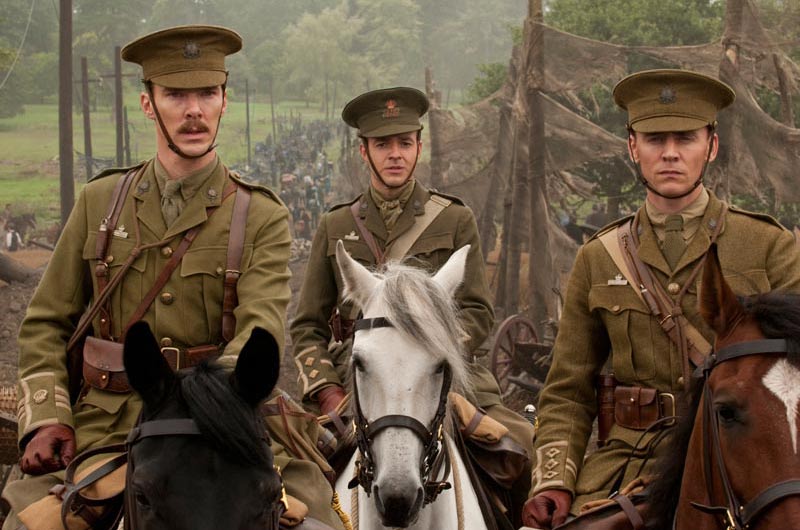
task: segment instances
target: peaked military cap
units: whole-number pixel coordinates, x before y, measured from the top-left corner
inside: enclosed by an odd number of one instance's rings
[[[408,87],[396,87],[370,91],[355,98],[346,104],[342,112],[342,118],[349,126],[359,129],[359,135],[363,137],[381,137],[422,130],[420,119],[427,111],[429,107],[429,102],[425,94],[416,89]]]
[[[726,84],[712,77],[690,71],[673,69],[660,69],[637,72],[622,79],[613,89],[614,101],[622,108],[628,110],[628,125],[632,130],[640,132],[675,132],[695,130],[706,126],[715,124],[718,111],[730,105],[735,100],[735,92]]]
[[[225,56],[238,52],[242,47],[242,40],[239,34],[232,30],[220,26],[198,25],[187,25],[164,29],[141,37],[126,45],[121,52],[122,59],[142,66],[144,81],[172,88],[201,88],[222,85],[227,81],[227,71],[225,67]]]

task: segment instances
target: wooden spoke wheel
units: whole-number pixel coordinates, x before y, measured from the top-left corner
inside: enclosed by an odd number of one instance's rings
[[[517,314],[506,318],[501,324],[495,336],[495,340],[491,350],[491,370],[498,382],[501,390],[501,394],[505,394],[510,384],[509,376],[517,375],[520,371],[520,366],[524,366],[529,360],[531,350],[539,341],[532,321],[524,316]]]

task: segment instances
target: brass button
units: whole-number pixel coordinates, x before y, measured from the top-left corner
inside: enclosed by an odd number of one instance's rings
[[[619,305],[615,305],[611,308],[613,312],[618,312],[620,310],[620,306]]]
[[[166,246],[161,249],[161,253],[163,257],[168,258],[173,254],[173,250],[170,246]]]
[[[45,401],[46,401],[48,395],[48,391],[44,389],[41,389],[36,391],[33,395],[33,400],[35,404],[41,404]]]
[[[161,339],[160,343],[161,347],[171,347],[173,343],[172,339],[169,337],[165,337]]]
[[[112,263],[114,261],[114,257],[113,255],[109,255],[105,258],[105,262],[108,264]]]
[[[675,295],[679,293],[681,288],[679,284],[674,282],[668,284],[667,289],[670,294]]]
[[[161,294],[160,298],[162,303],[166,305],[171,305],[174,301],[174,295],[168,292],[166,292]]]
[[[217,275],[221,275],[224,271],[224,269],[220,266],[219,265],[216,269],[216,273]]]
[[[105,381],[106,380],[108,376],[106,374],[102,374],[101,376],[101,380]]]
[[[216,198],[217,196],[217,191],[214,189],[208,189],[207,192],[208,197],[212,199]]]
[[[684,380],[683,376],[680,376],[677,381],[678,385],[684,386]]]

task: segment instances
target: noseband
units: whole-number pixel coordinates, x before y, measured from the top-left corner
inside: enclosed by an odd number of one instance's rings
[[[390,427],[409,429],[422,441],[424,448],[420,463],[420,474],[424,487],[424,505],[432,503],[441,492],[452,487],[446,480],[449,470],[450,462],[442,448],[443,440],[443,423],[446,413],[447,397],[452,381],[452,373],[449,365],[445,365],[442,385],[437,410],[428,428],[414,417],[394,414],[383,416],[370,423],[365,417],[361,408],[357,384],[357,377],[353,376],[353,392],[355,405],[354,429],[361,458],[357,463],[356,475],[348,485],[349,489],[360,485],[370,496],[374,478],[375,464],[371,449],[371,444],[378,433]],[[384,317],[365,319],[357,319],[354,325],[354,331],[367,330],[378,328],[395,327]],[[444,463],[444,467],[441,481],[434,480]]]
[[[738,343],[722,348],[708,356],[704,364],[695,371],[695,376],[704,378],[704,386],[703,390],[704,402],[703,437],[707,454],[713,454],[717,463],[717,470],[723,486],[727,506],[707,506],[691,501],[692,506],[706,513],[725,516],[727,525],[726,530],[748,530],[750,526],[767,508],[789,496],[800,495],[800,479],[788,480],[774,484],[764,489],[753,500],[743,504],[733,490],[724,462],[720,440],[719,426],[713,410],[713,398],[709,383],[710,371],[717,365],[727,361],[751,355],[768,354],[784,354],[790,359],[796,359],[800,354],[786,339],[765,339]],[[712,500],[711,464],[707,457],[704,461],[704,473],[709,500]]]
[[[177,418],[152,420],[141,422],[142,418],[130,432],[125,443],[127,454],[128,468],[126,474],[126,481],[124,497],[125,513],[124,526],[126,530],[134,530],[139,528],[134,509],[135,497],[132,485],[132,480],[135,464],[132,450],[134,445],[146,438],[166,436],[203,436],[194,419],[188,418]],[[281,484],[282,494],[281,501],[273,512],[268,527],[264,530],[279,530],[279,518],[286,510],[286,498],[284,488]]]

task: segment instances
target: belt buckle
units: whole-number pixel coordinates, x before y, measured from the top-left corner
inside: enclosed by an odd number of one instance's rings
[[[659,401],[661,416],[663,418],[670,417],[674,418],[670,425],[674,423],[677,419],[677,414],[676,399],[673,393],[661,392],[659,395]]]
[[[166,353],[174,353],[175,357],[175,371],[178,371],[180,368],[180,349],[176,347],[170,347],[161,347],[161,353],[166,357]]]

